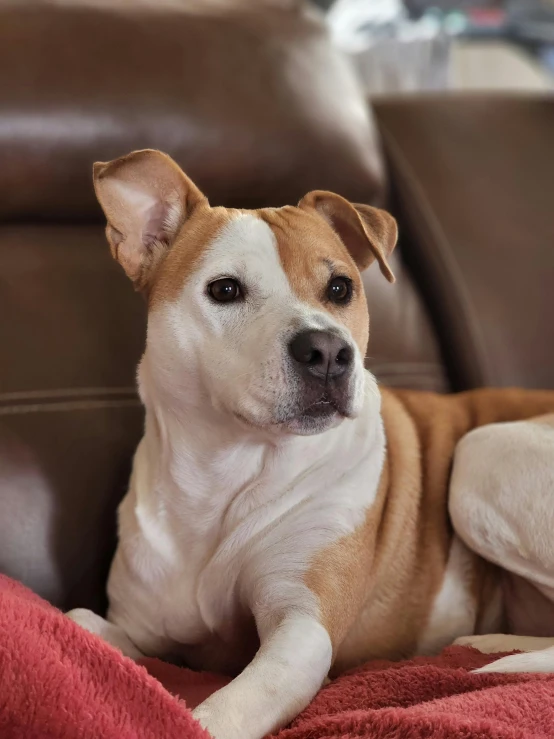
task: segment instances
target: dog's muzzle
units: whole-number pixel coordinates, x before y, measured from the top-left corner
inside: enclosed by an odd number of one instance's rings
[[[289,352],[295,371],[301,380],[302,386],[299,399],[300,405],[300,415],[307,417],[320,418],[338,413],[343,416],[348,415],[348,408],[350,401],[350,380],[354,363],[354,351],[349,342],[339,335],[330,331],[316,330],[308,330],[298,333],[289,344]]]

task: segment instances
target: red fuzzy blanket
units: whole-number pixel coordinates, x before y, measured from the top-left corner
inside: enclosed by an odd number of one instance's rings
[[[0,738],[5,739],[204,739],[208,736],[195,722],[188,709],[225,682],[223,679],[179,669],[156,660],[144,660],[144,667],[134,664],[96,637],[85,632],[24,587],[0,575]],[[491,660],[471,649],[450,648],[437,658],[398,663],[374,663],[342,677],[325,687],[291,727],[279,733],[280,739],[312,739],[319,737],[410,739],[437,738],[552,739],[554,735],[554,675],[474,675],[467,671]]]

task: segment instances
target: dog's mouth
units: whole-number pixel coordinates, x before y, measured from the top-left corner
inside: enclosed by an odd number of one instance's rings
[[[310,435],[320,433],[341,423],[344,418],[352,417],[349,408],[349,400],[347,394],[332,393],[327,390],[319,395],[316,400],[309,399],[288,419],[284,423],[288,430],[301,435]]]
[[[279,418],[269,424],[261,424],[234,410],[233,415],[243,426],[251,429],[275,427],[281,429],[286,429],[302,435],[321,432],[350,416],[346,408],[346,402],[342,404],[325,393],[316,401],[305,405],[295,412],[291,413],[284,417]]]
[[[349,393],[339,389],[328,386],[320,390],[315,400],[313,394],[311,398],[305,398],[299,410],[295,415],[295,420],[302,424],[308,424],[308,426],[326,424],[336,422],[352,417],[352,399]]]
[[[323,393],[321,397],[315,402],[306,407],[299,415],[300,417],[316,419],[323,418],[337,414],[345,416],[346,412],[340,408],[338,403],[326,393]]]
[[[248,413],[248,408],[233,408],[232,412],[234,417],[244,426],[252,429],[269,430],[305,435],[319,433],[337,425],[345,419],[354,417],[355,411],[351,392],[345,388],[339,388],[328,385],[323,387],[306,387],[293,399],[286,398],[282,404],[278,404],[275,408],[267,408],[268,413],[265,417]]]

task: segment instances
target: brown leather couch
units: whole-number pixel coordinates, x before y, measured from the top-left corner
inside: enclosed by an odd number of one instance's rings
[[[382,102],[370,109],[356,91],[341,59],[331,50],[319,21],[297,12],[185,12],[174,2],[145,4],[79,2],[23,2],[0,4],[0,568],[61,607],[104,608],[104,584],[114,544],[116,506],[124,492],[132,454],[141,434],[142,412],[135,393],[135,369],[144,341],[144,305],[110,258],[91,184],[91,162],[109,159],[135,148],[158,147],[173,155],[215,204],[251,207],[295,202],[311,188],[332,189],[355,201],[386,204],[400,220],[400,244],[393,263],[399,281],[392,287],[372,268],[364,276],[372,323],[368,365],[385,384],[446,392],[485,384],[554,387],[554,101],[534,98],[422,98]]]

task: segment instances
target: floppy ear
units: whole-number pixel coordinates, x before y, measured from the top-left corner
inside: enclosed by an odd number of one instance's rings
[[[160,259],[173,242],[183,223],[200,202],[208,203],[202,194],[169,156],[154,150],[141,150],[107,163],[97,162],[93,168],[93,178],[96,195],[107,219],[106,234],[113,257],[119,262],[138,290],[144,288]]]
[[[325,191],[314,191],[307,194],[299,203],[299,208],[315,210],[331,225],[343,242],[360,270],[365,270],[376,258],[383,274],[389,282],[394,282],[395,278],[387,260],[396,245],[397,237],[397,225],[395,219],[386,211],[366,205],[353,204],[337,194]]]

